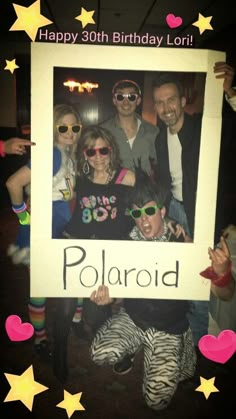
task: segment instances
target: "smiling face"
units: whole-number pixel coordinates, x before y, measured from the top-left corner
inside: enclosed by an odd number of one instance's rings
[[[122,101],[117,100],[117,99],[114,94],[113,99],[113,103],[117,110],[118,114],[124,117],[132,116],[135,112],[137,107],[141,103],[141,99],[139,95],[134,101],[130,101],[126,96]],[[121,88],[117,88],[115,92],[117,94],[137,94],[137,92],[135,88],[131,86],[132,87]]]
[[[171,133],[178,133],[182,127],[184,119],[184,108],[186,104],[186,100],[185,97],[180,97],[180,95],[177,86],[173,83],[166,83],[159,87],[154,88],[153,93],[154,107],[156,112],[159,117],[170,129]]]
[[[163,234],[164,230],[164,221],[165,211],[166,213],[165,207],[160,208],[162,209],[157,208],[155,214],[150,216],[143,212],[142,213],[140,217],[135,219],[135,222],[137,226],[145,238],[150,240],[151,239],[160,237]],[[149,201],[149,202],[145,204],[142,208],[144,209],[149,207],[151,206],[155,206],[157,205],[155,201]],[[139,209],[138,205],[133,205],[133,209]]]
[[[77,141],[80,135],[80,130],[77,134],[77,132],[73,132],[73,126],[78,126],[79,124],[78,120],[77,120],[75,115],[71,113],[69,113],[60,118],[57,123],[57,126],[63,126],[68,128],[67,131],[62,133],[58,131],[59,130],[61,129],[57,128],[57,142],[62,147],[74,145]]]
[[[88,161],[89,165],[93,168],[95,172],[104,172],[104,173],[108,171],[110,163],[110,150],[107,155],[102,155],[99,151],[98,149],[110,147],[109,146],[103,138],[97,138],[96,140],[91,142],[91,146],[89,143],[87,147],[88,149],[92,148],[91,149],[95,148],[96,150],[96,154],[92,157],[88,157],[84,151],[84,156],[87,161]]]

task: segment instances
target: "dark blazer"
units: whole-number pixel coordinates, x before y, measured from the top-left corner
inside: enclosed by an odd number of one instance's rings
[[[190,115],[185,113],[184,123],[178,135],[182,148],[182,165],[183,179],[182,186],[183,202],[192,238],[194,231],[194,225],[195,207],[197,186],[199,154],[201,135],[201,130],[202,114],[196,114]],[[160,124],[160,132],[157,137],[155,147],[156,145],[157,161],[156,180],[160,182],[169,191],[171,191],[171,178],[169,164],[167,137],[167,128],[164,124]]]

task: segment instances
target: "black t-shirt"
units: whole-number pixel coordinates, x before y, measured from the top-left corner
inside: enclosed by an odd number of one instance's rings
[[[76,202],[72,217],[65,229],[66,233],[75,238],[90,239],[99,239],[116,240],[125,238],[133,225],[131,217],[126,214],[126,209],[127,195],[130,191],[131,187],[116,182],[118,176],[121,170],[119,170],[111,182],[107,184],[95,184],[85,177],[77,177],[76,194],[77,192]]]

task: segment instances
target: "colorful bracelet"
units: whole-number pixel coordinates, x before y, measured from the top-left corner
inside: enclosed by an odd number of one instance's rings
[[[18,214],[27,210],[27,206],[25,202],[21,203],[23,204],[17,205],[12,205],[12,209],[14,213],[15,212],[17,214]]]
[[[223,275],[219,276],[216,274],[211,266],[204,270],[205,271],[200,272],[200,275],[206,278],[211,280],[211,281],[215,286],[223,288],[227,286],[231,283],[232,279],[232,271],[231,273],[232,267],[232,261],[230,261],[226,272]]]
[[[0,155],[1,157],[5,157],[6,153],[4,151],[4,141],[0,140]]]

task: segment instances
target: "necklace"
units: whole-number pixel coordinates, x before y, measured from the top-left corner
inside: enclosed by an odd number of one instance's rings
[[[105,184],[109,184],[111,181],[113,177],[113,173],[109,172],[108,173],[108,174]]]
[[[168,226],[165,220],[164,221],[164,227],[162,235],[158,237],[154,237],[149,239],[146,239],[145,237],[136,225],[134,227],[130,233],[129,236],[130,236],[132,240],[143,241],[143,240],[148,241],[167,242],[169,241],[170,232],[169,231]]]
[[[93,175],[93,177],[89,176],[91,177],[89,177],[92,182],[95,183],[106,185],[110,183],[113,177],[113,172],[110,172],[110,170],[107,174],[107,176],[104,181],[100,182],[96,182]]]

